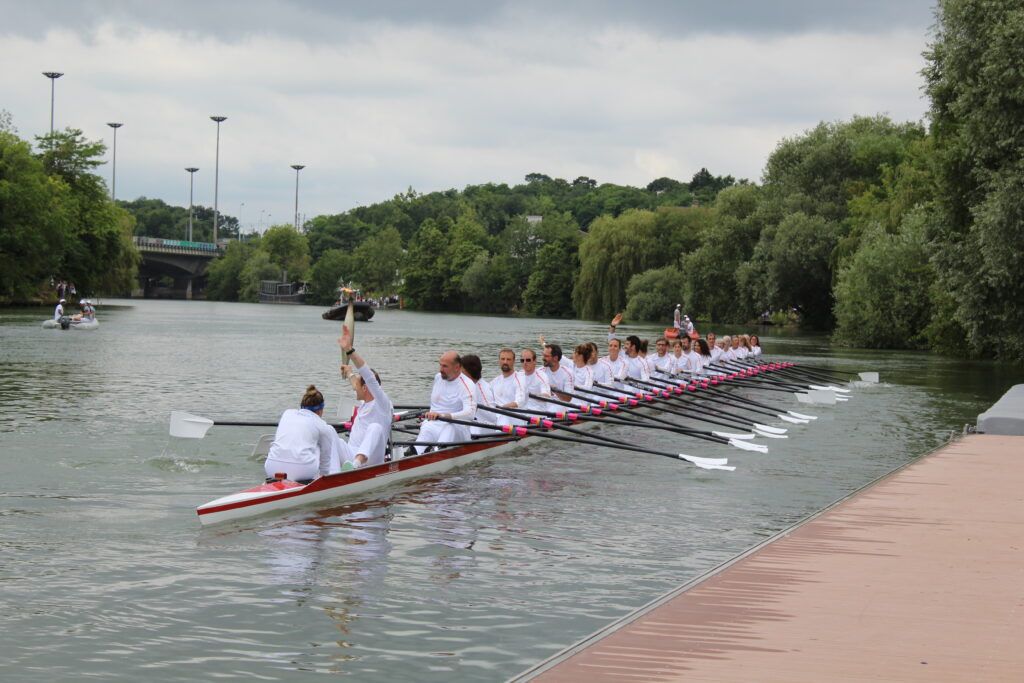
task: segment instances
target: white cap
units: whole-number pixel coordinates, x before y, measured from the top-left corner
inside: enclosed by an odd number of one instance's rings
[[[81,299],[83,300],[80,300],[80,305],[84,305],[88,303],[87,302],[85,299]]]
[[[66,303],[66,300],[63,298],[61,298],[59,302],[60,304]]]

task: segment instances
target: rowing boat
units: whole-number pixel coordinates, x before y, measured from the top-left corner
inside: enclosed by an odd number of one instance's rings
[[[197,507],[197,514],[202,525],[210,525],[343,497],[353,496],[409,479],[442,473],[457,467],[514,449],[530,438],[527,433],[509,436],[485,437],[473,443],[466,443],[393,460],[374,466],[358,468],[324,476],[305,484],[287,480],[271,481],[212,501]],[[616,407],[619,412],[640,411],[646,409],[642,402],[632,400]],[[601,422],[588,422],[579,428],[597,425]],[[743,379],[734,373],[731,379]]]

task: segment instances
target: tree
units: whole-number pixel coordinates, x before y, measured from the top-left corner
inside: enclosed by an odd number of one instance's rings
[[[550,317],[572,317],[574,313],[572,302],[572,293],[577,269],[575,256],[559,241],[542,246],[537,255],[536,266],[528,281],[523,297],[525,311],[532,315]]]
[[[301,279],[305,277],[309,264],[309,256],[308,243],[304,235],[298,232],[290,225],[278,225],[270,228],[262,235],[261,246],[269,256],[271,262],[278,266],[280,271],[286,271],[288,277],[292,279]]]
[[[236,240],[229,242],[223,255],[215,259],[209,266],[206,293],[207,298],[211,300],[232,301],[238,301],[243,284],[242,273],[247,263],[259,245],[258,240],[254,242],[241,242]]]
[[[832,281],[831,256],[840,235],[838,225],[823,218],[799,213],[788,215],[780,224],[768,244],[770,262],[769,271],[777,288],[778,304],[796,308],[809,326],[820,329],[830,329],[832,320]]]
[[[633,276],[630,280],[626,291],[628,302],[625,315],[631,320],[652,321],[666,321],[670,318],[675,305],[680,303],[682,284],[684,280],[683,274],[675,264],[656,269],[652,269]]]
[[[410,307],[434,310],[443,308],[445,299],[443,291],[448,273],[443,257],[448,245],[447,239],[432,219],[427,219],[411,238],[403,272],[404,278],[402,292]]]
[[[338,292],[338,287],[352,280],[356,269],[356,257],[347,251],[336,249],[331,249],[323,252],[311,269],[309,293],[306,298],[308,304],[329,305],[337,300]]]
[[[354,275],[356,280],[365,291],[375,294],[391,294],[394,290],[394,285],[397,280],[403,256],[401,236],[396,228],[389,227],[382,230],[362,243],[355,251],[355,266]]]
[[[255,303],[259,301],[260,282],[264,280],[277,280],[280,276],[279,265],[273,262],[270,255],[262,248],[256,248],[243,266],[240,276],[240,286],[238,300]]]
[[[926,334],[933,308],[930,296],[935,276],[933,268],[928,259],[929,248],[926,237],[927,214],[921,209],[905,219],[897,234],[890,234],[879,225],[866,237],[849,263],[839,274],[835,290],[836,341],[852,346],[882,348],[923,348],[927,342]]]
[[[65,203],[69,190],[65,184],[46,175],[41,161],[34,157],[28,143],[7,132],[0,132],[0,300],[24,300],[34,293],[40,284],[52,275],[59,275],[71,219]]]
[[[1024,249],[1024,168],[1019,151],[1024,147],[1024,83],[1019,70],[1024,57],[1024,8],[1018,3],[1003,3],[974,0],[944,0],[938,4],[935,40],[926,54],[928,63],[924,71],[931,104],[931,132],[936,142],[938,187],[936,218],[929,233],[940,289],[948,292],[949,309],[939,306],[935,318],[951,317],[963,328],[969,349],[975,354],[1024,361],[1024,306],[1024,261],[1019,257]],[[932,339],[941,344],[944,340],[937,336]]]

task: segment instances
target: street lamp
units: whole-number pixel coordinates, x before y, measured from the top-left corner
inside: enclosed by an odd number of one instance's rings
[[[50,132],[51,138],[54,131],[54,103],[55,81],[57,79],[64,75],[62,72],[57,72],[49,71],[42,74],[51,80],[51,111]]]
[[[238,225],[237,238],[240,242],[242,238],[242,224],[243,226],[242,217],[242,210],[246,204],[242,201],[239,208],[237,221]]]
[[[190,175],[190,195],[189,218],[187,240],[191,242],[193,238],[193,199],[194,173],[200,169],[197,167],[186,167],[185,169]]]
[[[211,116],[210,119],[216,122],[217,126],[216,160],[215,165],[215,213],[213,227],[213,243],[217,244],[218,212],[218,195],[219,173],[219,138],[220,124],[228,118],[225,116]]]
[[[296,170],[295,194],[295,207],[294,222],[295,230],[298,231],[299,227],[298,200],[299,178],[299,171],[306,167],[303,165],[295,164],[290,167]]]
[[[116,197],[116,149],[117,129],[123,125],[123,123],[115,122],[109,122],[106,124],[114,130],[113,141],[113,154],[111,198],[113,202]]]

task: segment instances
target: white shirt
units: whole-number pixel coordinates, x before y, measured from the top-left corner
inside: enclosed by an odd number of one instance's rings
[[[365,364],[357,370],[373,399],[359,406],[349,434],[349,443],[355,445],[362,444],[366,431],[373,424],[380,425],[384,438],[379,445],[380,453],[364,453],[370,461],[378,461],[383,462],[384,451],[393,421],[393,404],[381,387],[371,369]]]
[[[689,372],[696,374],[700,372],[702,368],[702,360],[700,355],[696,351],[692,350],[686,354],[687,360],[687,367]]]
[[[620,353],[615,361],[611,360],[610,356],[603,357],[599,360],[599,364],[603,363],[607,364],[610,374],[612,380],[617,381],[623,380],[627,376],[628,359],[624,354]],[[595,374],[595,381],[601,381],[596,379]]]
[[[565,393],[567,392],[572,393],[574,388],[573,373],[564,365],[560,363],[558,370],[554,371],[547,367],[543,368],[550,387],[554,391]]]
[[[594,369],[589,364],[582,367],[573,367],[573,384],[574,388],[590,389],[593,385],[595,376]]]
[[[496,423],[497,414],[489,411],[480,409],[480,406],[493,407],[496,405],[495,397],[490,385],[486,380],[481,379],[475,383],[474,397],[477,402],[478,407],[476,417],[476,421],[492,424]],[[492,430],[482,430],[482,434],[488,432],[493,433]]]
[[[523,387],[525,398],[525,403],[524,408],[531,410],[546,411],[549,407],[546,402],[536,399],[530,397],[530,394],[551,398],[551,389],[545,374],[535,370],[532,374],[528,375],[523,371],[517,371],[518,378]]]
[[[62,304],[58,303],[54,311],[54,315],[53,320],[57,320],[64,315],[64,309]]]
[[[747,357],[749,353],[748,349],[743,346],[738,347],[740,348],[735,349],[735,354],[738,359],[743,359]]]
[[[649,369],[646,361],[638,355],[627,360],[627,368],[626,373],[628,377],[645,381],[649,379]]]
[[[461,374],[453,380],[445,380],[439,372],[435,376],[431,394],[430,407],[431,412],[442,413],[449,413],[452,419],[469,421],[473,420],[477,410],[477,406],[474,396],[472,380]]]
[[[762,350],[760,346],[756,345],[752,347],[752,355],[757,356],[761,355],[762,354]]]
[[[711,349],[711,355],[712,363],[716,362],[722,357],[723,352],[717,345]]]
[[[655,356],[653,359],[654,370],[664,375],[668,375],[672,373],[675,364],[674,362],[674,358],[671,354],[667,353],[662,356]]]
[[[279,462],[292,463],[318,466],[320,475],[326,475],[329,470],[332,455],[337,438],[337,432],[312,411],[304,409],[288,409],[282,414],[276,431],[274,440],[268,452],[268,460],[275,460]]]
[[[499,407],[505,406],[511,403],[515,403],[520,408],[524,407],[525,401],[525,393],[523,385],[519,377],[519,373],[514,372],[507,376],[500,374],[490,381],[490,386],[494,399],[495,404]]]

